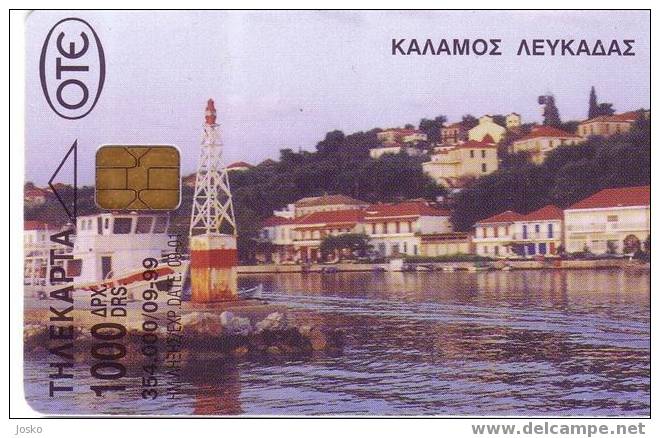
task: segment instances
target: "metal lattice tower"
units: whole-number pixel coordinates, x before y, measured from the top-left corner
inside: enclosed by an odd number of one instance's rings
[[[190,232],[191,236],[202,234],[215,234],[236,235],[236,226],[227,170],[222,161],[222,145],[219,126],[216,122],[216,111],[213,99],[209,99],[206,108],[204,129],[202,137],[200,158],[196,176],[195,189],[191,217]]]

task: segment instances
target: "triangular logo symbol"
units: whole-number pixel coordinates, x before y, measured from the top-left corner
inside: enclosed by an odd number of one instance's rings
[[[74,224],[76,223],[77,213],[77,139],[76,139],[49,180],[48,185],[62,206],[68,216]],[[65,164],[72,155],[73,163],[73,197],[69,206],[66,204],[69,204],[57,190],[53,183],[53,182]]]

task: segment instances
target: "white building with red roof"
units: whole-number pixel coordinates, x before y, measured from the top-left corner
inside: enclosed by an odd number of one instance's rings
[[[525,152],[529,153],[532,162],[539,164],[544,161],[548,153],[560,146],[567,145],[575,145],[585,141],[582,137],[554,127],[546,126],[537,126],[532,129],[530,133],[512,143],[511,150],[514,153]]]
[[[326,237],[350,233],[366,234],[374,251],[385,257],[392,257],[422,255],[421,247],[424,236],[433,235],[436,241],[445,235],[452,234],[451,239],[446,240],[443,245],[454,245],[458,250],[465,251],[465,236],[457,236],[453,231],[449,211],[435,207],[426,201],[421,199],[394,203],[367,205],[363,208],[354,208],[338,210],[315,211],[308,214],[291,218],[273,216],[263,221],[260,238],[262,242],[268,241],[272,246],[270,255],[266,254],[259,256],[265,262],[283,263],[290,262],[312,263],[322,261],[321,244]]]
[[[420,236],[430,234],[441,234],[453,232],[453,227],[450,221],[450,211],[432,206],[426,200],[412,200],[398,203],[378,204],[373,205],[366,210],[363,218],[364,232],[370,237],[370,242],[381,256],[421,255],[421,243]]]
[[[596,254],[610,253],[631,254],[643,248],[644,241],[650,236],[650,186],[639,186],[635,187],[612,188],[604,189],[568,207],[564,212],[566,251],[571,252],[578,252],[588,250]]]
[[[299,217],[307,215],[315,212],[363,209],[367,208],[369,204],[363,201],[341,194],[326,195],[302,198],[293,204],[294,216]]]
[[[423,171],[441,185],[452,187],[460,186],[460,181],[470,177],[477,177],[487,175],[498,169],[497,145],[491,136],[487,135],[481,140],[471,140],[451,146],[443,146],[436,148],[429,161],[422,163]]]
[[[554,256],[558,254],[558,250],[562,243],[563,211],[558,207],[554,205],[546,205],[519,218],[514,221],[514,233],[512,237],[512,249],[515,254],[523,257],[527,257],[539,255],[546,256]]]
[[[477,255],[488,257],[511,257],[516,255],[512,246],[515,232],[514,224],[525,215],[509,210],[478,221],[475,225],[475,234],[473,238],[474,247]]]
[[[49,191],[35,186],[29,186],[24,189],[24,205],[27,207],[34,207],[45,204]]]
[[[600,116],[581,122],[578,126],[577,132],[581,137],[598,136],[608,137],[617,134],[628,132],[640,116],[648,118],[650,114],[646,111],[632,111],[608,116]]]
[[[404,128],[391,128],[377,133],[377,140],[385,144],[418,143],[416,142],[427,141],[428,138],[426,134],[420,130]]]
[[[304,263],[319,262],[322,257],[320,250],[321,243],[325,237],[351,233],[359,233],[363,232],[362,223],[365,213],[363,209],[348,209],[350,210],[320,211],[296,218],[293,224],[294,236],[293,246],[296,253],[296,259]]]
[[[55,233],[59,227],[42,221],[34,220],[24,221],[24,284],[34,286],[46,286],[47,274],[49,266],[49,250],[54,247],[50,241],[50,235]]]

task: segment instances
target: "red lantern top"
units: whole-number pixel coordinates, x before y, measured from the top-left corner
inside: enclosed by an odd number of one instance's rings
[[[207,103],[207,106],[205,112],[205,121],[207,125],[212,125],[216,124],[216,110],[215,108],[213,99],[209,99]]]

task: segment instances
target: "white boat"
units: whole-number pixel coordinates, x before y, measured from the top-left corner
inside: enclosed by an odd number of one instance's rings
[[[143,291],[153,287],[162,291],[168,289],[168,278],[181,285],[185,283],[189,262],[188,257],[179,253],[181,243],[176,235],[168,234],[169,216],[162,214],[130,212],[132,213],[104,213],[79,217],[77,221],[77,226],[72,259],[66,261],[66,270],[68,275],[74,278],[74,289],[88,291],[94,289],[123,286],[127,288],[129,297],[135,298]],[[148,271],[155,271],[155,273],[144,273]]]

